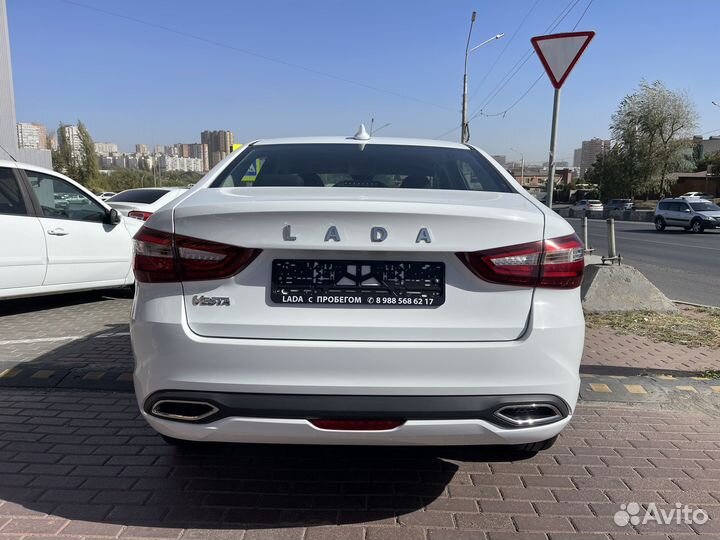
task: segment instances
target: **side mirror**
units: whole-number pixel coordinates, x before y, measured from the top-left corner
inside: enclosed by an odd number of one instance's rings
[[[109,213],[107,218],[110,225],[116,225],[120,223],[122,219],[121,216],[116,209],[112,208]]]

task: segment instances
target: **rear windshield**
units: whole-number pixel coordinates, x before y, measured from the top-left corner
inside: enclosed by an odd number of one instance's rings
[[[510,192],[514,191],[498,171],[480,154],[474,150],[434,147],[368,144],[277,144],[251,147],[232,162],[210,187],[333,187],[392,188],[466,190],[501,192]]]
[[[591,204],[601,204],[601,201],[597,200],[588,200],[588,203]]]
[[[689,203],[693,210],[698,211],[720,211],[720,206],[709,202],[693,202]]]
[[[111,197],[107,202],[128,202],[148,204],[154,203],[160,198],[169,192],[168,190],[160,189],[143,189],[141,190],[127,190]]]

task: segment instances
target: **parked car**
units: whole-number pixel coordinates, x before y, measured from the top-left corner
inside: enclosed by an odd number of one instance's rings
[[[132,237],[139,227],[122,217],[84,187],[65,176],[50,170],[11,161],[0,161],[0,234],[2,249],[0,260],[0,299],[92,289],[129,286],[135,281],[131,271]]]
[[[603,211],[604,209],[603,204],[598,200],[586,199],[582,199],[575,204],[571,209],[576,212],[591,211]]]
[[[571,419],[578,395],[584,324],[579,291],[584,265],[584,249],[568,222],[545,207],[478,149],[453,142],[369,137],[362,129],[355,137],[305,138],[258,141],[247,146],[200,182],[192,191],[155,212],[136,236],[135,272],[137,285],[130,330],[136,363],[134,382],[139,408],[146,421],[170,442],[181,445],[183,440],[319,444],[430,445],[507,444],[531,453],[549,447]]]
[[[606,208],[610,210],[634,210],[634,204],[632,199],[612,199],[607,202]]]
[[[681,195],[679,198],[686,199],[693,198],[697,198],[709,200],[713,200],[713,196],[709,194],[703,192],[691,191],[693,192],[688,192]]]
[[[699,234],[709,228],[720,228],[720,206],[708,201],[695,198],[689,199],[679,198],[677,199],[665,199],[659,202],[655,212],[654,222],[657,231],[663,231],[668,227],[681,227]]]
[[[102,192],[98,194],[98,196],[102,201],[106,201],[110,198],[116,195],[116,192],[112,192],[108,191],[110,192]]]
[[[107,204],[125,216],[145,221],[157,210],[174,199],[187,192],[187,188],[179,188],[169,187],[167,188],[139,188],[126,190],[115,195],[107,200]]]

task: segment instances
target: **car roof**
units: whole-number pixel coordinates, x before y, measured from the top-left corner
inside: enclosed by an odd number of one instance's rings
[[[257,140],[249,145],[256,146],[287,144],[348,144],[413,146],[423,146],[443,148],[469,149],[468,145],[463,144],[451,141],[430,139],[410,138],[382,137],[372,137],[367,140],[362,140],[344,136],[328,136],[326,137],[294,137]]]

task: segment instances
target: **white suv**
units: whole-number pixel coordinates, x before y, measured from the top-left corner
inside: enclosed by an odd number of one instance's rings
[[[570,419],[577,400],[584,329],[579,290],[583,269],[583,248],[567,221],[543,207],[486,154],[473,147],[449,142],[406,139],[370,139],[362,134],[353,138],[310,138],[255,141],[224,160],[189,192],[153,215],[136,236],[136,294],[130,332],[136,361],[134,380],[139,407],[149,424],[173,443],[179,440],[325,444],[513,444],[529,452],[547,448]]]

